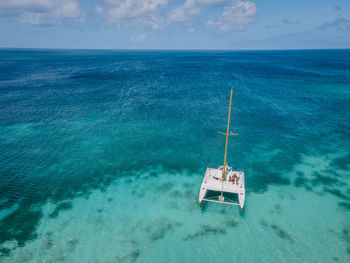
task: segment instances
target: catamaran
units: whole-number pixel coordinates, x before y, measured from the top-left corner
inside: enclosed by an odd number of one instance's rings
[[[220,132],[217,133],[226,135],[226,139],[224,161],[224,165],[217,168],[207,168],[202,182],[199,194],[199,202],[201,206],[204,200],[205,201],[220,203],[239,206],[241,211],[243,210],[245,199],[245,189],[244,172],[240,171],[232,170],[232,168],[227,165],[226,161],[228,141],[228,135],[239,135],[235,133],[229,132],[230,118],[231,111],[232,97],[233,90],[231,89],[229,109],[227,128],[226,133]]]

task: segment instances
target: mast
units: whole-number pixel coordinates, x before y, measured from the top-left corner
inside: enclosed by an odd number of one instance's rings
[[[230,135],[239,135],[235,133],[235,134],[231,132],[232,133],[229,133],[230,117],[231,109],[232,99],[233,89],[231,89],[230,99],[229,110],[228,118],[227,129],[227,133],[219,132],[218,133],[226,135],[225,153],[224,160],[224,165],[223,169],[222,180],[225,181],[226,177],[226,159],[227,155],[228,137]]]
[[[228,139],[229,131],[230,119],[231,107],[232,99],[233,89],[231,89],[230,98],[229,110],[228,119],[227,127],[226,138],[225,151],[224,162],[223,173],[222,180],[225,181],[226,177],[226,163],[227,151]]]

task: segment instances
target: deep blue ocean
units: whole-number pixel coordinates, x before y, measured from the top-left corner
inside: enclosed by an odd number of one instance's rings
[[[0,262],[283,262],[350,262],[350,50],[258,51],[108,51],[86,50],[4,50],[0,51]],[[245,209],[241,214],[237,207],[211,203],[200,207],[198,203],[199,188],[206,168],[223,165],[225,137],[216,132],[226,130],[230,88],[233,93],[230,131],[240,134],[229,139],[228,165],[245,171],[246,197]]]

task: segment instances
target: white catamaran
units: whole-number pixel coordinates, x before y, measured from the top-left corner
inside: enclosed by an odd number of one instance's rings
[[[231,167],[228,166],[226,162],[228,139],[228,135],[237,135],[239,134],[229,133],[230,117],[231,110],[232,96],[233,90],[231,90],[228,119],[227,129],[227,133],[218,132],[218,133],[226,135],[226,140],[224,161],[224,165],[217,168],[207,168],[201,186],[199,194],[199,200],[200,206],[203,201],[207,201],[241,206],[240,207],[241,212],[244,206],[245,198],[245,192],[244,171],[233,171]]]

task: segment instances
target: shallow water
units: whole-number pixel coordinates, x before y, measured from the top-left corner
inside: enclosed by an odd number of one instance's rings
[[[2,262],[196,262],[292,262],[348,262],[350,258],[350,56],[350,50],[227,52],[180,52],[32,50],[0,50],[0,258]],[[234,89],[231,130],[241,135],[230,138],[228,154],[229,166],[246,171],[246,207],[241,215],[238,208],[212,204],[198,205],[198,191],[206,167],[216,167],[222,164],[225,138],[216,132],[225,130],[230,88]]]

